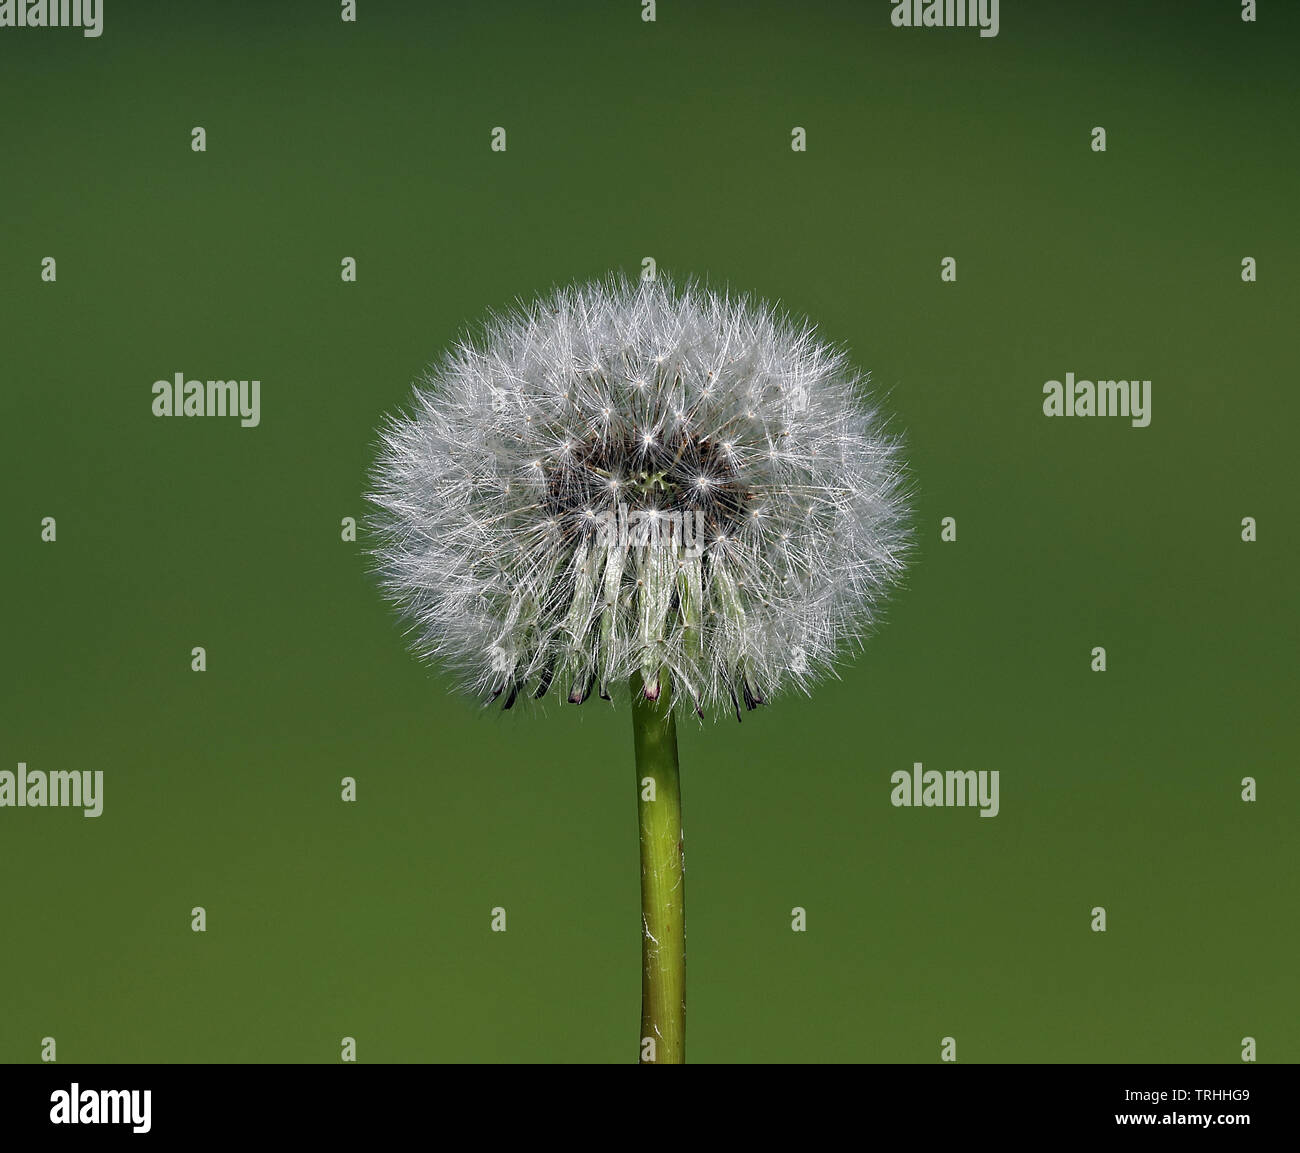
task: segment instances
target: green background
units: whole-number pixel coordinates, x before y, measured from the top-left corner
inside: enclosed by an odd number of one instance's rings
[[[1262,0],[1259,23],[1242,23],[1238,2],[1001,4],[1001,34],[892,28],[887,3],[661,4],[648,25],[637,3],[361,3],[353,25],[332,0],[289,5],[105,2],[104,34],[0,29],[0,538],[3,550],[0,768],[104,770],[105,814],[0,808],[0,1061],[30,1062],[54,1035],[60,1061],[337,1061],[346,1034],[364,1061],[634,1061],[639,1019],[639,913],[635,789],[626,707],[483,712],[413,658],[340,518],[361,515],[377,425],[428,363],[489,308],[654,256],[660,268],[776,298],[850,349],[905,430],[918,491],[916,560],[877,637],[815,696],[681,734],[688,879],[688,1054],[692,1060],[932,1062],[952,1035],[961,1061],[1236,1062],[1247,1035],[1265,1062],[1298,1060],[1297,919],[1295,377],[1300,6]],[[1042,416],[1042,383],[1065,375],[1152,379],[1152,426]],[[174,376],[262,380],[262,425],[153,417],[151,385]],[[891,808],[889,776],[912,766],[1001,771],[1001,812]],[[942,516],[957,517],[958,542],[939,542]],[[1259,260],[1259,283],[1241,283],[1242,257]],[[942,257],[958,259],[958,283],[940,283]],[[1108,932],[1089,931],[1092,906],[1107,907]],[[1109,671],[1090,672],[1092,646],[1107,647]],[[1257,517],[1259,541],[1241,542],[1241,517]],[[190,672],[193,645],[207,647],[208,672]],[[341,777],[357,778],[358,802],[340,802]],[[358,259],[358,283],[340,281],[342,257]],[[208,152],[190,151],[192,126],[207,128]],[[57,517],[57,543],[40,542],[43,516]]]

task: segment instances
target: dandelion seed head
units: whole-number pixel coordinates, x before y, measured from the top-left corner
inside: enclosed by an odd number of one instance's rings
[[[488,700],[555,694],[580,704],[598,687],[603,697],[639,671],[647,695],[658,695],[661,670],[671,679],[673,708],[714,714],[764,702],[792,688],[806,691],[870,633],[910,554],[908,489],[900,446],[845,355],[819,340],[810,324],[791,319],[765,303],[689,285],[613,279],[567,288],[488,320],[479,339],[462,341],[415,386],[410,408],[387,419],[370,486],[375,567],[382,587],[406,621],[416,654],[452,668],[472,692]]]

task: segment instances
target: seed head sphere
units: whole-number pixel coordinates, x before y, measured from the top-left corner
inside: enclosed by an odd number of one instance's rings
[[[381,586],[409,624],[414,651],[457,672],[470,691],[510,709],[521,696],[555,693],[575,704],[629,682],[653,700],[668,677],[673,708],[708,714],[752,708],[791,687],[805,690],[871,631],[884,597],[902,574],[909,548],[908,489],[898,439],[891,434],[844,354],[768,304],[699,287],[619,278],[564,289],[489,321],[416,384],[409,411],[387,419],[371,481],[375,565]]]

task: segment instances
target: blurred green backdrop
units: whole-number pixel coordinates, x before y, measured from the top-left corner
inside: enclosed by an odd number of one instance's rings
[[[635,1061],[640,990],[635,786],[626,709],[482,712],[411,658],[340,518],[361,515],[376,426],[418,373],[487,308],[643,260],[779,300],[849,348],[905,429],[918,489],[916,563],[879,636],[818,695],[682,734],[688,885],[689,1057],[695,1061],[934,1061],[950,1035],[962,1061],[1237,1062],[1246,1035],[1266,1062],[1300,1059],[1297,988],[1295,366],[1300,8],[1263,0],[1258,23],[1241,22],[1238,2],[1001,4],[1001,34],[892,28],[888,2],[659,6],[648,24],[638,3],[361,3],[354,24],[333,3],[106,3],[101,39],[70,30],[0,30],[0,539],[4,540],[0,768],[104,770],[105,812],[0,809],[0,1061],[34,1061],[51,1035],[62,1061],[336,1061],[345,1035],[362,1061]],[[1152,426],[1043,417],[1042,383],[1065,375],[1152,379]],[[262,424],[154,418],[151,385],[175,375],[262,380]],[[912,766],[1001,771],[1001,814],[891,808],[889,776]],[[1092,646],[1107,647],[1109,671],[1090,672]],[[939,542],[941,517],[957,518],[958,541]],[[508,932],[488,931],[493,906],[507,908]],[[1258,284],[1241,282],[1243,257],[1259,260]],[[1259,541],[1241,542],[1241,517],[1257,518]],[[1092,906],[1106,906],[1108,932],[1090,931]]]

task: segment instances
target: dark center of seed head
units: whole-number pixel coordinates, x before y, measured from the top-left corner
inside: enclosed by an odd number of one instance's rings
[[[546,514],[575,537],[594,531],[593,519],[608,513],[654,511],[661,513],[702,514],[706,540],[731,533],[740,523],[752,498],[738,475],[730,448],[707,438],[661,430],[646,438],[594,436],[571,446],[565,464],[543,464],[546,482],[543,504]]]

